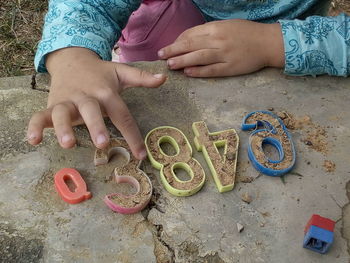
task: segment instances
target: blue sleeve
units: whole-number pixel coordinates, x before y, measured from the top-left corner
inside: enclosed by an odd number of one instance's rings
[[[304,21],[298,20],[279,20],[282,30],[284,40],[285,54],[285,73],[291,75],[314,75],[328,74],[334,76],[348,76],[350,73],[350,17],[344,14],[334,17],[329,17],[311,16]]]
[[[131,13],[139,7],[141,0],[50,0],[48,12],[45,18],[45,22],[42,39],[39,44],[35,58],[35,66],[38,72],[46,72],[45,61],[45,56],[49,53],[62,48],[71,47],[82,47],[87,48],[95,52],[104,60],[111,60],[111,50],[120,35],[121,30],[124,28]]]

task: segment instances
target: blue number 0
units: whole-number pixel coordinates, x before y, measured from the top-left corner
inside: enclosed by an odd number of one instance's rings
[[[245,131],[254,129],[249,139],[248,152],[249,158],[256,169],[262,173],[271,176],[280,176],[289,172],[293,167],[295,163],[296,157],[295,149],[290,135],[286,127],[280,118],[271,112],[267,111],[254,111],[245,116],[242,125],[242,130]],[[268,144],[276,148],[279,156],[278,160],[272,160],[267,157],[263,149],[263,145],[265,145]]]

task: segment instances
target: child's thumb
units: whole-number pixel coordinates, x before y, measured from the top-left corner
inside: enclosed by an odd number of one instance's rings
[[[140,70],[140,69],[122,64],[116,64],[115,66],[115,70],[118,76],[118,78],[122,85],[127,88],[128,87],[143,87],[154,88],[158,87],[165,82],[166,78],[167,77],[163,74],[152,74],[144,70]]]

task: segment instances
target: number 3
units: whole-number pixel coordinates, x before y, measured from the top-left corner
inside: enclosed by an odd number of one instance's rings
[[[128,160],[127,164],[122,167],[117,167],[114,169],[115,179],[117,183],[128,183],[135,187],[137,191],[137,194],[126,196],[119,193],[108,194],[104,199],[105,204],[117,213],[128,214],[137,213],[147,206],[151,198],[152,192],[152,185],[148,176],[141,170],[139,168],[141,161],[137,160],[130,152],[129,147],[124,139],[112,139],[107,149],[102,150],[98,148],[95,153],[95,165],[102,165],[108,163],[109,159],[115,154],[121,154],[126,157]]]

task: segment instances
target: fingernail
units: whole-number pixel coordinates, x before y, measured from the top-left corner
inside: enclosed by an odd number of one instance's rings
[[[147,151],[146,150],[142,150],[139,154],[139,158],[142,160],[146,159],[147,155]]]
[[[154,74],[153,77],[159,79],[163,78],[163,74]]]
[[[37,137],[33,132],[31,135],[30,133],[27,137],[28,140],[30,141],[36,139]]]
[[[158,53],[158,55],[161,59],[164,55],[164,51],[163,50],[159,50]]]
[[[61,138],[61,142],[64,144],[65,144],[69,142],[73,139],[72,138],[70,135],[65,135]]]
[[[98,135],[96,139],[96,143],[99,145],[101,145],[105,143],[106,143],[107,139],[105,135],[101,134],[99,135]]]
[[[174,66],[175,62],[175,61],[170,59],[170,60],[167,61],[168,66],[170,67]]]

